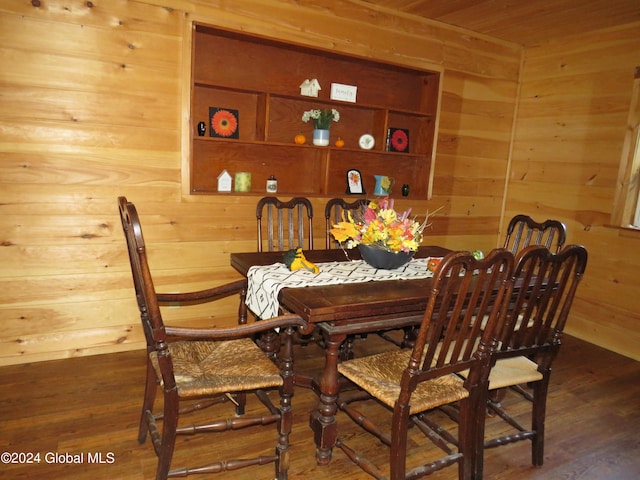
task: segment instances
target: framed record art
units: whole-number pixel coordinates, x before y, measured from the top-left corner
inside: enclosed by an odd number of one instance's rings
[[[226,108],[214,107],[209,107],[210,131],[210,137],[239,139],[239,114],[238,110]]]

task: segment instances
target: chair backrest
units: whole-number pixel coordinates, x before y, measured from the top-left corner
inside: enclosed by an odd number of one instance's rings
[[[496,358],[525,355],[530,357],[547,349],[550,354],[537,361],[546,363],[542,368],[548,368],[557,351],[576,291],[585,271],[588,257],[586,249],[578,245],[569,245],[557,254],[552,253],[544,246],[531,246],[521,251],[517,258],[509,293],[510,301],[505,320],[498,335],[499,346],[495,353]]]
[[[145,244],[139,219],[135,206],[124,197],[118,197],[120,215],[124,234],[126,239],[137,302],[141,317],[142,325],[146,340],[148,352],[154,351],[158,352],[158,361],[165,388],[171,388],[175,383],[171,358],[166,340],[167,336],[150,270],[147,259]]]
[[[341,221],[346,220],[344,217],[346,211],[356,211],[369,204],[369,200],[365,199],[358,199],[352,202],[348,202],[341,198],[332,198],[326,203],[325,210],[326,234],[326,249],[339,248],[339,243],[333,237],[330,232],[331,227]]]
[[[521,250],[531,245],[542,245],[553,251],[557,252],[561,250],[565,243],[566,239],[566,228],[564,224],[557,220],[548,219],[541,223],[537,222],[527,215],[520,214],[513,217],[508,224],[504,247],[509,250],[515,255]]]
[[[284,202],[275,197],[264,197],[258,201],[256,210],[257,226],[257,245],[258,251],[284,251],[300,247],[313,249],[313,232],[312,227],[313,209],[311,203],[307,198],[295,197],[288,201]]]
[[[484,260],[477,260],[468,252],[452,252],[443,258],[434,274],[430,297],[408,366],[402,380],[402,394],[410,396],[412,390],[418,382],[471,368],[466,382],[471,385],[488,381],[488,365],[490,352],[495,343],[494,334],[503,318],[504,302],[507,288],[513,272],[514,257],[508,250],[494,249]]]

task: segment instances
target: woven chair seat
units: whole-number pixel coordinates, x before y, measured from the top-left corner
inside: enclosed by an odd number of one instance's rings
[[[338,365],[338,371],[343,375],[376,398],[393,408],[400,393],[400,382],[409,362],[411,351],[406,349],[386,352],[371,356],[351,360],[343,362]],[[454,374],[443,376],[419,383],[411,398],[410,414],[414,414],[468,397],[468,392],[463,386],[463,380]]]
[[[282,378],[276,365],[264,355],[260,349],[250,338],[227,341],[180,341],[169,344],[177,387],[180,397],[189,397],[220,394],[231,391],[250,390],[282,386]],[[150,352],[150,358],[157,375],[161,378],[156,352]]]
[[[544,376],[538,370],[538,365],[524,356],[511,357],[498,359],[492,368],[489,375],[489,390],[495,390],[500,389],[514,385],[520,385],[541,380]],[[467,378],[469,371],[465,370],[458,374],[463,378]]]
[[[538,370],[538,365],[534,362],[523,356],[507,358],[497,360],[495,366],[491,369],[489,377],[489,389],[494,390],[503,388],[514,385],[526,384],[526,383],[539,381],[543,379],[543,375]]]

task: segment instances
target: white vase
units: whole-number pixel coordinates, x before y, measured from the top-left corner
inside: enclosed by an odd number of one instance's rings
[[[329,146],[330,129],[313,129],[313,145],[320,146]]]

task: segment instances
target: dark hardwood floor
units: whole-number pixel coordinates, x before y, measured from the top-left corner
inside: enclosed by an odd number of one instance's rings
[[[40,463],[0,465],[0,477],[9,479],[36,478],[94,480],[150,479],[154,477],[155,459],[150,443],[138,445],[136,438],[144,372],[144,352],[138,351],[0,368],[0,452],[21,453],[20,460],[39,453]],[[530,443],[521,442],[487,451],[485,455],[485,479],[537,479],[634,480],[640,477],[640,363],[607,351],[571,337],[567,337],[556,362],[548,401],[545,464],[540,469],[530,466]],[[341,451],[335,451],[331,465],[320,467],[315,464],[313,438],[308,425],[308,414],[317,400],[309,390],[298,389],[294,398],[295,423],[292,435],[291,479],[364,479],[368,477],[349,462]],[[208,455],[222,450],[235,451],[239,457],[247,450],[272,451],[272,430],[259,429],[226,434],[215,444],[215,437],[186,437],[179,441],[174,464],[179,467],[185,459],[205,462]],[[366,449],[382,466],[386,460],[384,447],[366,437],[348,421],[339,417],[341,435]],[[323,359],[315,345],[297,350],[296,369],[320,371]],[[208,477],[253,480],[273,478],[273,465],[267,465]],[[357,343],[357,355],[388,347],[380,339],[371,337]],[[456,479],[456,468],[452,467],[428,477],[435,479]]]

